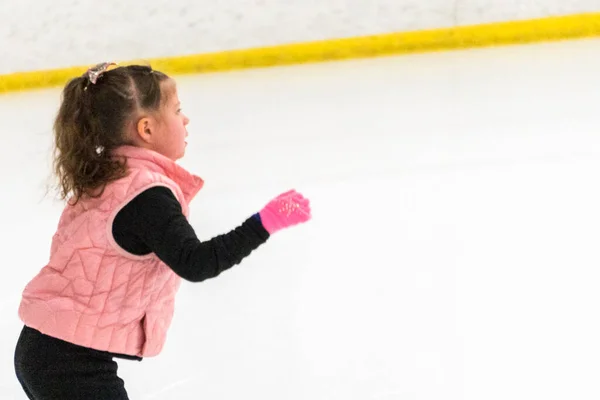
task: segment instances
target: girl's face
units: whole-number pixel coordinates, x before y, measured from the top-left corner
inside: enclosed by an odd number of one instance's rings
[[[162,93],[165,98],[157,117],[154,142],[154,150],[167,157],[175,161],[183,157],[187,144],[186,140],[188,133],[186,127],[191,120],[181,112],[181,104],[178,97],[176,85],[171,79],[161,84]]]
[[[188,135],[186,127],[190,120],[181,111],[181,105],[179,100],[175,83],[172,79],[161,82],[161,92],[163,97],[160,108],[157,112],[153,112],[144,116],[137,122],[136,127],[137,134],[134,137],[134,143],[138,146],[155,151],[172,160],[176,161],[184,156],[187,143],[185,140]]]

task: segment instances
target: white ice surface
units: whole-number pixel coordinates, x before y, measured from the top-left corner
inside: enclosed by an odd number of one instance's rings
[[[234,228],[273,196],[294,187],[312,200],[314,219],[308,224],[280,233],[236,267],[213,280],[198,284],[185,283],[179,294],[175,319],[163,355],[139,362],[120,361],[120,371],[133,400],[177,399],[346,400],[416,400],[597,399],[600,395],[600,321],[597,317],[600,275],[600,134],[600,40],[410,56],[177,78],[184,110],[191,118],[189,151],[181,164],[206,179],[206,185],[192,205],[191,221],[203,240]],[[3,277],[1,291],[0,399],[23,399],[12,365],[14,347],[20,328],[16,310],[24,284],[45,264],[61,205],[43,192],[50,170],[51,122],[60,98],[58,89],[0,97],[1,171],[0,232]]]

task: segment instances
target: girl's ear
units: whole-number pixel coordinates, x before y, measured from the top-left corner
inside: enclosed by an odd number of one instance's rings
[[[151,118],[147,117],[143,117],[137,122],[136,127],[136,132],[138,137],[144,142],[150,144],[153,142],[154,123]]]

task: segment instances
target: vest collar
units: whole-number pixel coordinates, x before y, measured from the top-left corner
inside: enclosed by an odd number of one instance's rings
[[[155,151],[139,147],[127,145],[123,145],[113,150],[112,154],[126,157],[128,165],[133,166],[150,163],[154,166],[160,169],[162,173],[177,184],[181,189],[187,203],[189,204],[191,201],[202,188],[204,184],[203,179],[198,176],[191,173],[172,160]]]

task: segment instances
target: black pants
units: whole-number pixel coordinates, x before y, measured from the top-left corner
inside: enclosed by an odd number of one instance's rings
[[[79,346],[48,336],[28,327],[24,327],[19,338],[15,352],[14,364],[17,377],[29,399],[40,400],[128,400],[128,396],[122,379],[118,377],[117,372],[118,367],[111,354]]]

